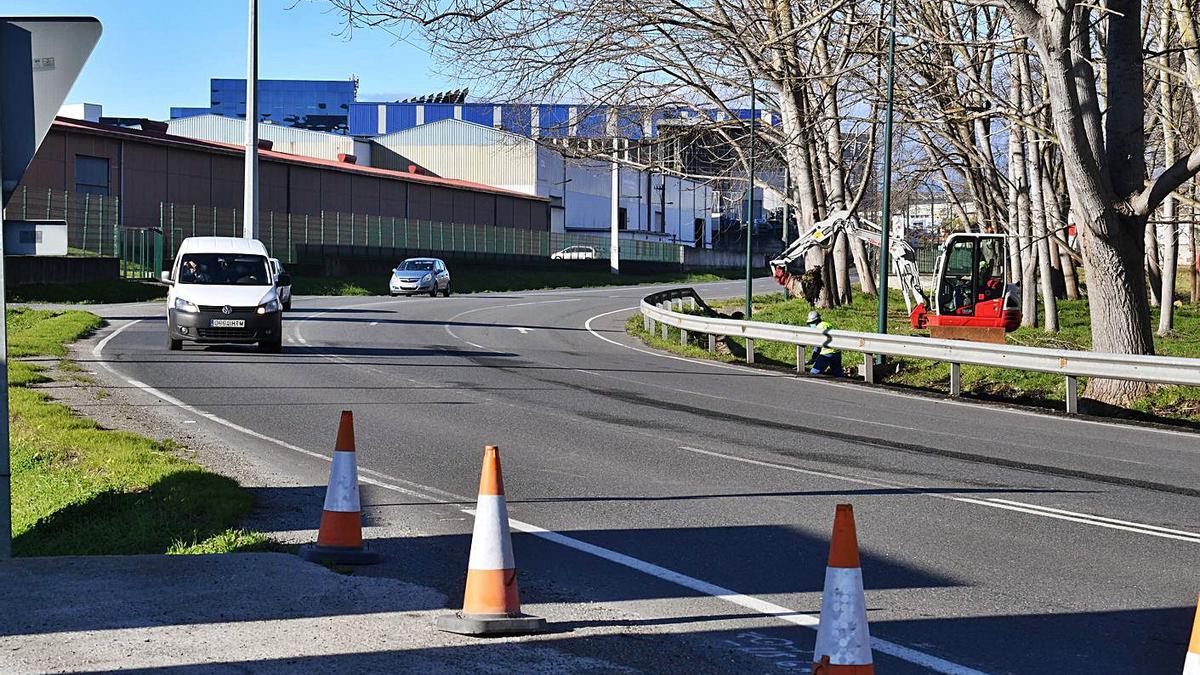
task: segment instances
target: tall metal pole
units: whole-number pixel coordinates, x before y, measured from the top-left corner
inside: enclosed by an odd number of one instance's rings
[[[258,70],[257,60],[258,54],[258,0],[248,0],[249,10],[248,33],[245,138],[245,158],[243,220],[242,237],[250,239],[257,239],[259,234],[258,221],[258,134],[257,130],[258,116],[257,96]]]
[[[748,165],[748,183],[745,225],[746,247],[745,274],[745,295],[744,320],[750,320],[752,315],[752,229],[754,194],[755,152],[756,96],[754,79],[752,75],[750,82],[750,135]]]
[[[611,168],[610,223],[610,240],[609,244],[610,274],[619,275],[619,222],[620,208],[619,203],[620,169],[618,162],[618,140],[614,138]]]
[[[879,272],[879,296],[877,329],[879,333],[887,333],[887,315],[888,277],[890,265],[890,192],[892,176],[893,115],[894,85],[896,6],[895,0],[889,2],[889,32],[887,78],[887,100],[885,117],[882,198],[880,258],[878,262]]]

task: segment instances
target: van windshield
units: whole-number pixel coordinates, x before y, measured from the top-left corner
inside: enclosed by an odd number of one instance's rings
[[[214,253],[184,254],[180,264],[178,281],[182,284],[268,286],[272,284],[272,276],[268,271],[267,258],[263,256]]]

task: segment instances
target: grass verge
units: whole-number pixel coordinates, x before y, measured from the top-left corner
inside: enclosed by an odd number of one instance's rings
[[[1065,397],[1065,379],[1053,374],[964,365],[962,369],[963,393],[969,397],[1063,410]],[[1161,386],[1149,396],[1134,402],[1128,411],[1080,403],[1088,412],[1195,426],[1200,425],[1200,387]],[[1007,335],[1009,344],[1079,350],[1091,349],[1090,319],[1086,300],[1059,302],[1060,331],[1054,335],[1037,328],[1021,328]],[[627,322],[627,331],[653,347],[698,358],[743,361],[746,347],[742,338],[720,339],[717,354],[708,353],[705,335],[689,335],[689,345],[682,348],[678,329],[669,329],[667,339],[645,333],[640,315],[636,315]],[[1156,354],[1200,358],[1200,306],[1185,303],[1175,308],[1175,329],[1170,336],[1155,336]],[[933,393],[949,394],[949,365],[941,362],[899,358],[900,372],[884,379],[886,383]],[[754,320],[802,326],[810,306],[802,299],[784,300],[781,292],[754,296]],[[875,332],[877,304],[874,298],[855,293],[854,303],[821,312],[836,329]],[[796,366],[795,348],[792,344],[756,341],[756,365],[791,370]],[[928,334],[912,328],[900,293],[888,294],[889,333],[897,334]],[[848,369],[862,362],[861,353],[843,352],[843,363]],[[741,299],[715,303],[716,307],[742,308]],[[1152,321],[1157,326],[1158,310],[1153,309]],[[1081,389],[1087,380],[1081,377]]]
[[[78,283],[28,284],[8,288],[7,298],[9,302],[37,303],[92,304],[108,303],[137,302],[165,298],[167,294],[167,287],[159,284],[136,281],[118,280]]]
[[[253,495],[229,478],[212,473],[178,456],[176,446],[125,432],[103,429],[91,420],[75,416],[68,407],[53,402],[29,385],[48,380],[42,365],[25,361],[12,361],[9,370],[14,553],[21,556],[82,554],[207,553],[269,549],[275,545],[260,534],[233,529],[252,506]],[[66,345],[101,325],[97,316],[83,311],[41,311],[14,307],[7,315],[12,356],[60,357],[66,353]]]
[[[481,267],[452,270],[452,286],[455,293],[522,291],[562,288],[577,288],[658,283],[690,284],[744,277],[744,270],[734,269],[705,272],[675,272],[639,275],[613,275],[607,270],[506,269]],[[344,295],[367,296],[388,294],[388,276],[380,275],[335,278],[294,276],[293,293],[297,295]]]

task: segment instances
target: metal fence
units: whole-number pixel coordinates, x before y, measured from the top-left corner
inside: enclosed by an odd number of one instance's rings
[[[813,346],[858,352],[865,354],[864,371],[868,382],[874,382],[873,356],[882,355],[938,361],[951,364],[950,389],[953,396],[961,394],[961,365],[965,364],[1057,374],[1066,378],[1066,407],[1068,413],[1078,413],[1077,378],[1082,377],[1152,382],[1177,385],[1200,386],[1200,359],[1122,354],[1042,348],[837,330],[820,330],[790,325],[729,319],[676,312],[674,308],[700,299],[692,288],[680,288],[645,296],[640,306],[647,331],[653,332],[656,322],[662,325],[665,338],[667,325],[680,329],[682,341],[687,342],[688,333],[746,338],[746,360],[753,363],[755,339],[797,345],[797,364],[804,364],[802,349]],[[710,338],[710,349],[714,349],[715,342]]]
[[[590,246],[596,259],[609,259],[609,236],[595,233],[555,233],[508,227],[433,221],[339,211],[323,211],[313,214],[284,213],[266,210],[259,215],[260,238],[273,256],[289,263],[296,262],[298,246],[362,247],[375,250],[420,251],[450,255],[455,253],[544,258],[572,246]],[[193,236],[241,236],[244,214],[240,209],[161,202],[153,222],[122,222],[119,198],[109,196],[24,188],[12,197],[6,211],[9,218],[60,219],[68,223],[68,242],[72,255],[134,256],[128,269],[144,269],[147,252],[157,250],[142,241],[146,228],[156,228],[162,235],[161,253],[164,260],[171,260],[183,239]],[[683,264],[685,246],[673,243],[624,239],[620,240],[620,260]],[[123,244],[126,237],[138,237],[135,243]]]

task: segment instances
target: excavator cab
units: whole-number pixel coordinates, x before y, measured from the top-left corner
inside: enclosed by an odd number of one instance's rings
[[[934,312],[931,316],[920,306],[912,314],[913,327],[928,327],[932,337],[1004,342],[1004,333],[1019,327],[1021,317],[1015,284],[1010,283],[1005,235],[1000,234],[956,233],[948,237],[935,269]]]

